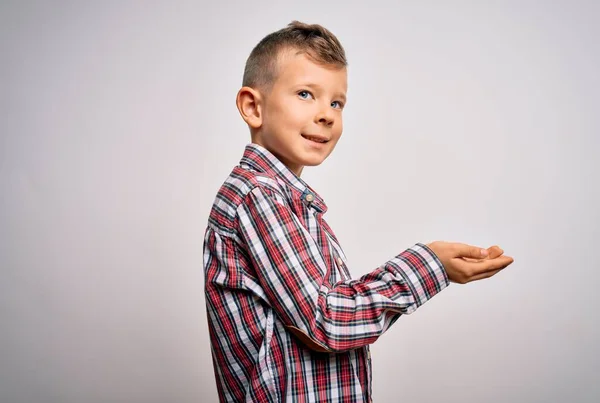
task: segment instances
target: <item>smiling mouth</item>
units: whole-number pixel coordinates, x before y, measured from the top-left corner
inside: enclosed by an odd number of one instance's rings
[[[319,143],[327,143],[329,140],[325,138],[319,136],[315,136],[302,134],[302,138],[303,137],[308,140]]]

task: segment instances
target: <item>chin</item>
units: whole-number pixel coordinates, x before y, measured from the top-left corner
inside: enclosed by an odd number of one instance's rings
[[[303,159],[302,164],[302,165],[307,166],[317,166],[321,164],[327,157],[328,156],[326,156],[322,158],[318,157],[307,158]]]

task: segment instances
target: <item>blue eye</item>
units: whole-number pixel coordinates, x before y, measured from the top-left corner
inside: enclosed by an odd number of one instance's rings
[[[332,105],[335,109],[335,106],[333,105],[337,104],[338,105],[337,109],[342,109],[344,107],[344,103],[343,105],[340,101],[334,101],[331,103],[331,107]]]
[[[310,95],[311,95],[309,91],[303,90],[301,91],[299,91],[298,94],[302,99],[307,99],[307,97],[303,96],[303,94]]]

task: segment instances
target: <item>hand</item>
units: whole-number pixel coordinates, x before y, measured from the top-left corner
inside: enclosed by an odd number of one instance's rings
[[[435,241],[427,245],[438,257],[442,263],[450,281],[462,284],[491,277],[515,261],[512,257],[502,255],[504,252],[499,246],[493,246],[487,249],[477,247],[460,243],[451,243],[440,241]]]
[[[478,262],[482,261],[486,259],[494,259],[498,257],[503,255],[504,251],[498,246],[496,245],[491,247],[487,248],[488,255],[487,257],[478,259],[474,258],[462,257],[463,260],[471,262]]]

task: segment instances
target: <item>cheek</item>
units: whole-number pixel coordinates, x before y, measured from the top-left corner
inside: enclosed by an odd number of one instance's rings
[[[336,121],[335,134],[336,138],[337,138],[341,137],[343,130],[343,122],[341,118],[341,116],[337,122]]]
[[[307,121],[311,119],[312,113],[311,109],[308,105],[304,105],[301,103],[293,104],[286,112],[287,119],[289,124],[292,124],[296,126],[300,125],[304,125]]]
[[[302,107],[291,103],[279,108],[276,112],[276,119],[277,123],[281,128],[290,129],[297,127],[302,120]]]

